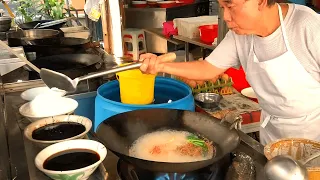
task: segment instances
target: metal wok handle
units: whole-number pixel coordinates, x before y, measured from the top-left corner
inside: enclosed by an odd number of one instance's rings
[[[119,72],[133,69],[139,69],[142,64],[142,62],[137,62],[139,63],[135,63],[128,65],[119,67],[109,70],[96,73],[83,76],[78,78],[79,80],[79,81],[95,78],[110,74]]]
[[[78,78],[79,81],[95,78],[110,74],[119,72],[129,70],[135,69],[139,69],[140,67],[143,63],[140,61],[135,63],[134,63],[124,66],[119,67],[109,70],[96,73],[83,76]],[[176,57],[175,53],[167,53],[169,54],[165,54],[160,56],[158,56],[162,58],[161,62],[169,62],[174,61]]]
[[[222,118],[220,123],[222,123],[226,122],[230,123],[230,130],[233,129],[239,130],[241,129],[241,125],[243,121],[243,119],[241,115],[242,114],[246,112],[237,112],[231,111],[229,112]]]
[[[139,179],[133,167],[129,166],[128,169],[128,174],[130,177],[130,179],[135,180],[139,180]]]

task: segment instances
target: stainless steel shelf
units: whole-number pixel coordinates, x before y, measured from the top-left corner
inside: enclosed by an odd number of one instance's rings
[[[199,39],[191,39],[183,36],[177,35],[172,37],[174,38],[174,39],[182,41],[186,43],[188,43],[196,45],[203,48],[214,50],[217,47],[213,45],[209,45],[204,43]]]

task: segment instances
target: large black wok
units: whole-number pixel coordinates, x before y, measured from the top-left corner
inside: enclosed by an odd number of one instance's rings
[[[84,45],[89,42],[90,42],[90,39],[79,38],[67,37],[59,37],[61,38],[53,37],[55,38],[51,38],[33,39],[24,39],[24,41],[22,41],[22,45],[24,46],[31,45],[29,46],[46,47],[50,46],[53,47],[61,47],[80,46]]]
[[[36,60],[32,61],[33,64],[39,68],[45,68],[60,72],[68,76],[73,79],[80,76],[97,71],[101,66],[102,64],[103,59],[98,55],[90,54],[61,54],[63,55],[44,56],[46,57],[37,58]],[[32,79],[36,79],[40,78],[38,73],[34,72],[30,72],[30,78]]]
[[[122,159],[123,159],[136,166],[147,170],[159,172],[173,172],[182,173],[189,172],[206,167],[216,162],[233,151],[241,142],[236,130],[230,130],[227,126],[220,124],[220,121],[208,115],[199,113],[179,110],[161,109],[147,109],[145,110],[137,110],[119,114],[109,118],[99,125],[96,133],[99,140],[110,150]],[[170,163],[149,161],[128,156],[129,149],[132,143],[141,136],[162,129],[186,130],[203,136],[214,142],[216,149],[216,156],[209,160],[183,163]]]
[[[67,37],[62,37],[58,38],[49,38],[35,39],[29,40],[31,39],[25,39],[21,41],[21,44],[24,48],[25,52],[36,52],[38,57],[39,56],[43,56],[63,54],[79,53],[84,52],[85,49],[93,47],[97,47],[97,44],[92,43],[91,44],[90,39],[77,38]]]

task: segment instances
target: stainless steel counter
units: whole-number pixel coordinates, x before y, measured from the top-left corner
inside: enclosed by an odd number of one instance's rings
[[[11,171],[9,161],[8,143],[7,134],[7,129],[5,120],[4,115],[4,107],[3,98],[0,98],[0,145],[1,143],[0,148],[0,179],[2,180],[10,179],[11,175]]]
[[[42,173],[36,169],[33,162],[36,155],[41,149],[38,148],[24,138],[23,134],[23,130],[30,122],[19,114],[18,108],[26,102],[20,98],[20,93],[32,86],[26,84],[25,88],[20,87],[17,89],[13,88],[14,86],[3,91],[1,96],[0,103],[1,110],[0,119],[0,138],[1,142],[0,151],[0,155],[1,159],[0,164],[0,179],[19,179],[44,180],[49,179]],[[267,161],[263,154],[263,146],[259,143],[247,135],[241,132],[239,132],[242,142],[235,152],[244,152],[251,157],[254,161],[256,169],[256,179],[260,180],[264,180],[263,169],[264,165]],[[117,174],[116,166],[118,158],[109,150],[108,154],[103,163],[103,167],[96,171],[94,175],[89,179],[96,179],[98,180],[103,179],[118,180],[119,178]],[[103,176],[102,170],[107,172],[107,176]]]
[[[21,91],[4,94],[4,119],[0,119],[2,121],[6,121],[8,134],[7,134],[9,146],[9,152],[11,171],[11,179],[22,179],[39,180],[43,180],[50,179],[37,169],[34,164],[34,159],[38,152],[40,152],[42,149],[35,145],[24,137],[23,132],[26,126],[30,124],[30,121],[20,115],[18,110],[21,105],[26,102],[20,97]],[[104,174],[100,172],[103,171],[103,167],[98,169],[90,178],[89,180],[104,179]]]

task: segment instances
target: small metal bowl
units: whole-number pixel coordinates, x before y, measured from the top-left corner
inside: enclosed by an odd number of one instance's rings
[[[194,96],[194,98],[196,102],[200,107],[208,109],[217,108],[220,102],[223,98],[221,95],[214,93],[199,93]]]

